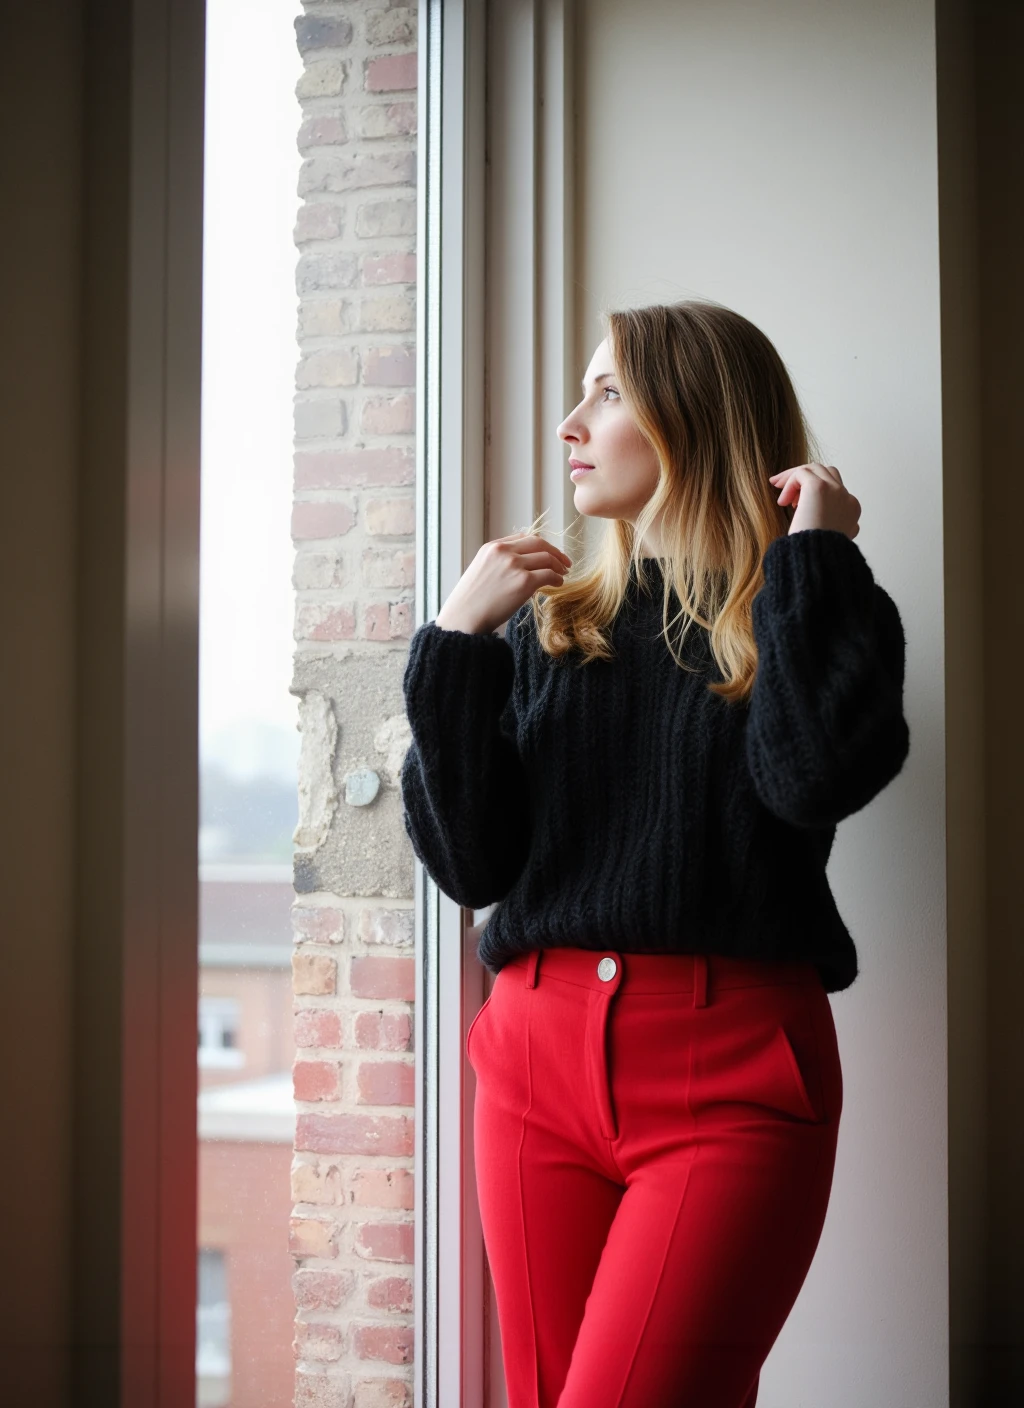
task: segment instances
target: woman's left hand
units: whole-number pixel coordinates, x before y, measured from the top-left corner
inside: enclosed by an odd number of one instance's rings
[[[813,462],[784,470],[770,477],[770,482],[782,490],[777,501],[780,506],[795,505],[795,510],[788,530],[790,534],[809,528],[837,529],[853,539],[859,531],[860,501],[844,487],[837,467]]]

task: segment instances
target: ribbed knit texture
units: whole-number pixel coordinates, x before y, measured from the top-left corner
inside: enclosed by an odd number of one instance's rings
[[[703,629],[691,624],[683,654],[701,673],[680,670],[661,635],[661,567],[657,558],[646,559],[651,585],[645,593],[631,576],[626,600],[611,630],[616,659],[581,665],[578,651],[554,661],[539,648],[528,601],[499,635],[446,630],[426,622],[412,636],[403,683],[412,739],[401,772],[404,823],[415,853],[446,896],[476,910],[500,901],[479,936],[478,957],[494,974],[513,955],[535,948],[566,946],[634,952],[696,952],[816,963],[828,992],[847,988],[859,973],[855,944],[837,908],[825,873],[838,822],[867,805],[900,771],[910,750],[903,708],[905,638],[899,613],[850,537],[833,529],[809,529],[775,538],[764,555],[765,582],[751,611],[760,660],[751,700],[732,705],[706,691],[708,679],[722,680]]]

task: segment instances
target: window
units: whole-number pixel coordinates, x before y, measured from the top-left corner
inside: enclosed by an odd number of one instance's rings
[[[197,1315],[196,1403],[237,1408],[275,1408],[295,1399],[293,1259],[289,1248],[290,1172],[295,1125],[291,1070],[295,1052],[292,1012],[292,838],[298,819],[299,702],[291,692],[294,601],[291,534],[296,343],[296,189],[301,161],[296,139],[302,115],[295,89],[304,65],[296,41],[302,8],[291,0],[207,0],[204,196],[199,725],[199,974],[197,1247],[201,1266]]]
[[[226,1258],[221,1250],[200,1247],[197,1262],[196,1408],[226,1408],[230,1401],[231,1385],[230,1319],[231,1313],[228,1292]]]
[[[245,1065],[245,1056],[238,1043],[240,1004],[236,999],[215,997],[199,997],[198,1060],[201,1068],[237,1068]]]

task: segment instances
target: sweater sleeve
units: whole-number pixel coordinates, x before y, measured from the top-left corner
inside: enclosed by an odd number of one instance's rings
[[[472,633],[444,629],[429,621],[417,629],[411,639],[403,685],[412,738],[400,772],[404,824],[414,851],[443,892],[460,905],[477,909],[502,899],[512,887],[524,867],[531,839],[528,778],[516,744],[515,681],[514,616],[506,639],[493,633]]]
[[[826,828],[864,807],[899,773],[909,752],[909,731],[903,709],[905,637],[897,606],[876,582],[864,555],[848,535],[833,529],[808,529],[780,536],[770,544],[763,559],[764,585],[752,601],[752,622],[759,657],[747,723],[746,756],[756,791],[766,807],[794,826]]]

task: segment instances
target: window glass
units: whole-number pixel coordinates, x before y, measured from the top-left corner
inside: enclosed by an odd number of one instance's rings
[[[200,1247],[197,1265],[197,1347],[196,1352],[197,1408],[222,1408],[230,1403],[231,1354],[230,1349],[230,1303],[228,1298],[226,1260],[223,1251]]]
[[[245,1054],[239,1045],[239,1022],[240,1004],[236,999],[220,997],[202,996],[199,1002],[198,1058],[200,1067],[226,1069],[234,1069],[245,1065]]]
[[[298,820],[298,701],[291,693],[294,600],[291,530],[293,402],[297,353],[294,237],[300,110],[294,89],[303,65],[295,42],[295,0],[207,0],[200,584],[200,739],[198,1100],[197,1127],[199,1171],[196,1402],[204,1408],[265,1408],[294,1401],[292,1258],[289,1253],[290,1175],[295,1119],[291,1080],[293,1049],[291,977],[292,836]]]

